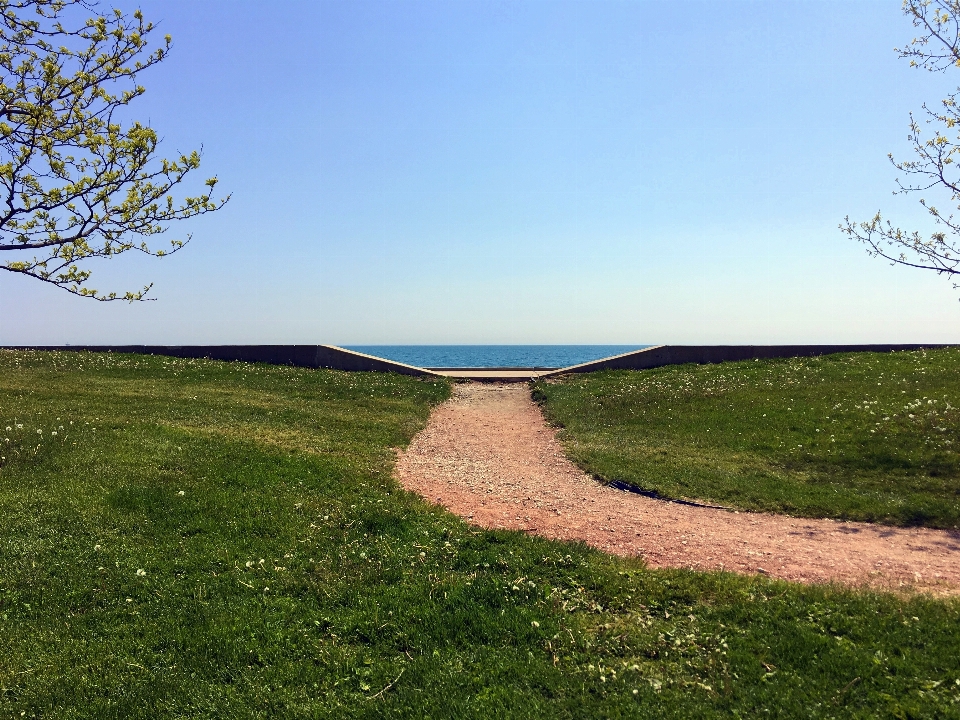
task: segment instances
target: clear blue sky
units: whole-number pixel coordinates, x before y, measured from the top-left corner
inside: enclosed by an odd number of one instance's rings
[[[879,209],[908,226],[930,227],[914,200],[892,197],[895,174],[885,153],[907,155],[907,113],[960,85],[960,72],[936,76],[910,69],[892,51],[915,35],[897,0],[862,2],[422,2],[252,2],[151,0],[141,7],[175,39],[172,56],[142,78],[148,92],[133,113],[161,131],[168,154],[204,145],[204,172],[218,175],[234,198],[224,211],[173,228],[170,235],[194,233],[187,250],[163,260],[113,260],[97,267],[95,288],[126,290],[154,280],[156,302],[98,304],[0,272],[0,343],[643,343],[960,341],[960,295],[947,279],[874,261],[836,229],[845,215],[866,219]]]

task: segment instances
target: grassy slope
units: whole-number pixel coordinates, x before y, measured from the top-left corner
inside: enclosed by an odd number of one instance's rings
[[[551,421],[563,427],[562,437],[572,457],[588,471],[608,480],[621,480],[668,497],[701,498],[748,509],[767,510],[804,516],[845,518],[894,524],[957,528],[960,521],[960,348],[888,354],[851,354],[814,358],[680,366],[637,372],[623,371],[574,376],[555,384],[540,383],[535,391]]]
[[[960,603],[785,585],[765,579],[678,571],[654,571],[580,547],[503,532],[481,532],[399,490],[388,477],[392,447],[404,444],[448,391],[445,385],[399,377],[129,356],[0,352],[0,428],[8,426],[0,471],[0,716],[60,718],[255,717],[724,717],[739,716],[960,717]]]

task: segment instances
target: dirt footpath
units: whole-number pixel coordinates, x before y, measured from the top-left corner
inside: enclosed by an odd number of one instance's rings
[[[687,506],[604,487],[567,460],[553,430],[546,423],[538,407],[531,401],[527,384],[468,384],[455,385],[454,396],[435,411],[426,427],[399,458],[396,475],[403,486],[483,527],[523,530],[551,538],[581,540],[606,552],[644,558],[650,566],[725,570],[766,575],[806,583],[836,581],[848,584],[927,589],[937,593],[960,594],[960,532],[917,528],[905,529],[860,523],[815,520]]]

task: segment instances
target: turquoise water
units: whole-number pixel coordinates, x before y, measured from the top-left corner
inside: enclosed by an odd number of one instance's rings
[[[543,368],[560,368],[644,348],[650,345],[365,345],[361,346],[343,346],[348,349],[420,367],[433,368],[463,367],[468,368],[496,367]]]

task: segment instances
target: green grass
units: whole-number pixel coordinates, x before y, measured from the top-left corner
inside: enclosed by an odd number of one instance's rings
[[[389,375],[308,370],[151,357],[2,351],[0,355],[0,429],[4,429],[0,471],[0,717],[52,718],[651,717],[960,717],[960,602],[802,587],[762,578],[687,571],[649,571],[640,562],[613,558],[584,547],[504,532],[482,532],[398,489],[390,477],[393,449],[406,443],[450,390],[445,384]]]
[[[646,371],[614,371],[572,376],[555,383],[540,382],[533,390],[550,420],[563,428],[561,436],[572,458],[586,470],[607,481],[619,480],[666,497],[707,500],[746,509],[904,525],[958,528],[960,519],[960,348],[913,352],[844,354],[824,357],[665,367]]]

